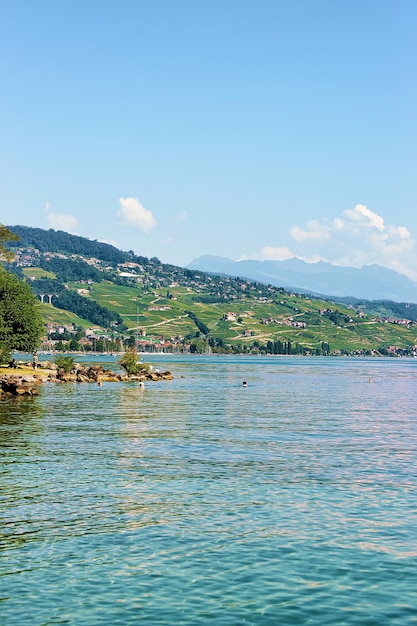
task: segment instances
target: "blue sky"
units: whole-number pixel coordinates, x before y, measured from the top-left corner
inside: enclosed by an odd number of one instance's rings
[[[376,262],[417,279],[417,177],[416,173],[417,49],[417,2],[413,0],[209,0],[99,0],[4,0],[0,5],[1,26],[0,53],[2,96],[0,103],[0,222],[65,230],[177,265],[186,265],[203,253],[236,259],[299,258],[357,266]]]

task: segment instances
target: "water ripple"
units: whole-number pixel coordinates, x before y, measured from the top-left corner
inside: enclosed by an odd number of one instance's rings
[[[1,404],[0,431],[1,452],[0,622],[9,625],[69,624],[76,626],[147,624],[273,625],[278,624],[403,626],[417,622],[416,562],[417,556],[417,447],[414,392],[417,365],[413,360],[193,358],[177,358],[169,362],[174,381],[150,384],[142,391],[130,384],[44,386],[40,397],[30,402]]]

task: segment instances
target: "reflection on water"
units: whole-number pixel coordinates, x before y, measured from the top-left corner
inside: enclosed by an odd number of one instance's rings
[[[41,408],[38,402],[36,402],[36,398],[28,398],[27,396],[3,397],[0,401],[0,446],[5,448],[19,444],[18,442],[20,438],[30,434],[33,428],[37,429],[40,425]]]
[[[21,403],[1,403],[2,484],[1,503],[0,572],[4,574],[0,615],[6,624],[150,624],[402,624],[415,623],[416,614],[415,565],[417,554],[416,494],[417,488],[415,394],[416,364],[413,360],[210,357],[153,357],[154,366],[173,371],[174,381],[148,382],[142,390],[135,383],[92,385],[44,385],[40,397]]]

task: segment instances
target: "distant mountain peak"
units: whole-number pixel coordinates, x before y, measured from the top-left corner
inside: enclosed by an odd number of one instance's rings
[[[296,257],[282,261],[267,260],[263,261],[253,260],[234,261],[228,258],[211,255],[203,255],[191,263],[187,268],[207,272],[231,275],[302,292],[331,297],[351,297],[370,300],[391,300],[399,302],[417,302],[417,283],[394,271],[375,264],[366,265],[361,268],[338,266],[322,261],[315,263],[308,263]]]

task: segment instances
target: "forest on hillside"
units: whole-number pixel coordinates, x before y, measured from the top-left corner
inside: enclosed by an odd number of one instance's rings
[[[94,257],[103,261],[115,264],[125,262],[134,258],[135,262],[141,263],[146,263],[149,261],[147,257],[137,256],[132,251],[124,252],[112,245],[61,231],[52,229],[44,229],[19,225],[9,226],[10,231],[20,237],[18,241],[10,242],[7,247],[14,248],[30,246],[35,248],[42,252],[52,252],[81,255],[88,257]]]

